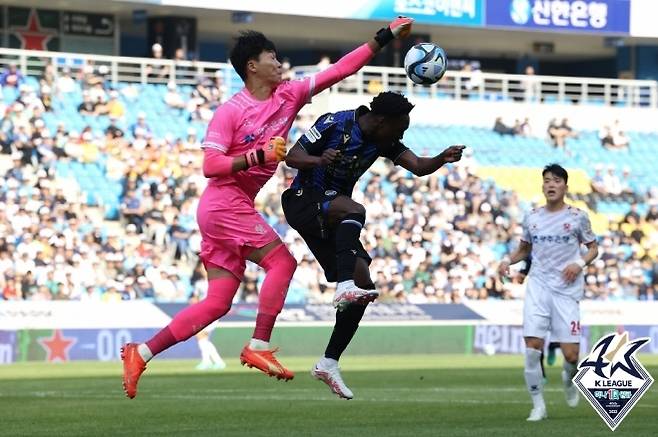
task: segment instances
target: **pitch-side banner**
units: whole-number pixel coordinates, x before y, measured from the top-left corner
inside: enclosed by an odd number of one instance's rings
[[[0,331],[0,365],[28,361],[64,362],[78,360],[109,361],[118,361],[120,357],[120,347],[126,343],[134,341],[139,342],[145,341],[157,333],[159,329],[151,328],[145,328],[127,329],[37,329],[10,331]],[[175,346],[164,352],[163,357],[178,359],[199,357],[199,351],[195,339],[190,339]]]
[[[0,330],[39,329],[69,329],[160,328],[168,324],[173,316],[188,305],[183,303],[155,304],[145,301],[127,301],[115,303],[64,301],[0,301]],[[485,321],[483,316],[461,304],[377,304],[369,306],[364,319],[364,323],[375,324],[467,324]],[[329,304],[322,305],[286,305],[278,317],[278,323],[286,325],[332,325],[335,320],[335,309]],[[247,325],[251,326],[255,322],[258,306],[254,304],[235,304],[221,320],[223,324],[238,326]]]
[[[146,301],[129,301],[113,303],[68,301],[0,301],[0,330],[39,329],[139,328],[152,328],[165,326],[171,319],[155,305]]]
[[[63,301],[48,302],[38,301],[0,301],[0,330],[41,329],[113,329],[160,328],[168,324],[173,316],[184,308],[187,304],[155,304],[144,301],[130,301],[115,303]],[[503,325],[518,326],[522,325],[523,301],[511,301],[487,300],[483,301],[468,301],[463,304],[375,304],[368,306],[363,322],[371,326],[382,325]],[[658,301],[644,302],[617,302],[583,301],[581,305],[581,321],[583,325],[657,325]],[[313,305],[286,305],[278,317],[278,323],[282,326],[331,326],[335,320],[335,309],[329,304]],[[221,322],[225,326],[252,326],[256,319],[257,304],[235,304]]]
[[[371,304],[364,315],[363,323],[371,325],[383,325],[400,323],[405,324],[444,324],[451,325],[484,322],[484,318],[476,312],[461,304]],[[290,326],[308,324],[312,325],[323,324],[334,324],[336,311],[331,304],[315,304],[313,305],[286,305],[277,318],[277,323]],[[221,324],[253,324],[256,319],[258,306],[254,304],[234,304],[228,314],[221,319]],[[185,304],[157,304],[161,310],[172,317],[183,308]]]
[[[525,347],[522,326],[504,325],[478,325],[473,328],[473,352],[481,352],[487,354],[499,353],[508,354],[517,354],[524,353]],[[645,353],[658,354],[658,326],[652,325],[618,325],[614,324],[606,326],[583,326],[580,345],[581,354],[586,354],[595,343],[604,335],[613,332],[628,332],[630,340],[647,336],[652,340],[643,351]],[[550,333],[548,339],[550,342]]]
[[[585,326],[590,325],[658,325],[658,301],[621,301],[582,301],[580,305],[581,313],[581,324]],[[480,301],[469,301],[464,304],[485,319],[487,323],[499,325],[522,325],[523,317],[523,301],[519,300],[510,301],[494,300],[484,300]]]
[[[489,0],[486,6],[486,27],[506,27],[512,29],[594,33],[627,35],[629,31],[631,0],[499,0],[493,1]]]

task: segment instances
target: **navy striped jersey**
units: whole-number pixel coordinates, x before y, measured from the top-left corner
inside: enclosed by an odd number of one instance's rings
[[[388,150],[382,150],[375,144],[371,142],[365,142],[360,128],[357,122],[358,117],[370,111],[367,107],[362,106],[354,110],[325,114],[319,117],[309,131],[298,140],[296,145],[303,147],[308,154],[315,156],[321,156],[326,149],[337,149],[341,153],[331,165],[303,170],[299,170],[291,185],[293,189],[305,188],[322,192],[333,191],[351,197],[354,186],[358,180],[381,155],[395,162],[408,148],[399,141],[395,141]]]

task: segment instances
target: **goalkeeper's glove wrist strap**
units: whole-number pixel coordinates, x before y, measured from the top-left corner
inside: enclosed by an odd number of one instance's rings
[[[382,48],[389,43],[394,39],[394,36],[390,28],[387,26],[388,27],[381,28],[376,34],[374,38],[378,45]]]
[[[246,162],[248,168],[251,167],[263,164],[265,161],[265,152],[261,149],[257,149],[249,151],[245,155]]]

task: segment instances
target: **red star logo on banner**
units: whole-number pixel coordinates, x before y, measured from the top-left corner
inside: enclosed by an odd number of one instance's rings
[[[54,330],[52,338],[41,338],[37,341],[43,346],[47,353],[46,361],[50,362],[59,361],[69,361],[68,350],[78,341],[74,338],[69,338],[63,337],[61,330]]]
[[[40,25],[38,15],[36,9],[31,9],[27,27],[23,28],[17,28],[13,29],[21,41],[22,48],[29,50],[40,50],[44,51],[48,50],[47,43],[56,34],[55,32],[43,30]]]

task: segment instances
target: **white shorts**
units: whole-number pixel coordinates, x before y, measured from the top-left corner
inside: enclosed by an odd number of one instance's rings
[[[580,343],[581,334],[579,301],[572,297],[555,293],[544,289],[529,278],[526,290],[524,306],[523,333],[524,337],[533,337],[545,339],[548,333],[552,342],[569,343]]]

